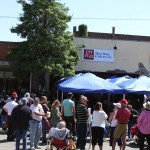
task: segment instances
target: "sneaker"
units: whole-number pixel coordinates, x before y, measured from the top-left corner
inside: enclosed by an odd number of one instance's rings
[[[41,149],[41,147],[37,145],[35,148],[36,149]]]
[[[31,147],[30,150],[35,150],[35,148],[33,147]]]

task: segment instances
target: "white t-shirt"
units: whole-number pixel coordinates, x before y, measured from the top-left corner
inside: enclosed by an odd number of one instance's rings
[[[32,112],[32,116],[34,120],[41,121],[42,120],[42,116],[37,115],[33,112],[41,113],[39,114],[44,114],[44,111],[41,104],[38,104],[36,107],[33,103],[30,107],[30,108]]]
[[[107,119],[108,115],[103,111],[95,111],[94,109],[93,114],[93,118],[92,127],[100,127],[105,128],[105,120]]]
[[[11,102],[6,103],[3,107],[3,108],[7,109],[8,113],[8,116],[10,116],[14,107],[15,107],[19,104],[17,103],[13,100],[9,101]]]
[[[112,120],[111,125],[111,127],[116,127],[117,123],[117,119],[115,119],[116,114],[118,110],[115,110],[114,113],[115,113]]]

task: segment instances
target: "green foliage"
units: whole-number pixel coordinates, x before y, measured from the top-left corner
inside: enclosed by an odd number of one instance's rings
[[[71,16],[67,15],[68,9],[62,4],[53,0],[32,0],[28,3],[24,0],[17,0],[22,6],[23,10],[23,14],[21,15],[19,19],[21,23],[11,29],[11,33],[16,33],[23,38],[27,40],[26,42],[21,42],[18,48],[12,50],[8,56],[10,62],[14,69],[14,73],[17,74],[17,72],[21,73],[33,71],[38,73],[42,73],[47,72],[52,75],[62,77],[62,76],[73,75],[75,72],[75,66],[79,58],[78,59],[77,49],[73,45],[72,40],[73,42],[73,35],[67,31],[68,26],[67,23],[71,20]]]
[[[78,28],[79,32],[79,36],[82,37],[87,37],[88,35],[87,29],[87,25],[83,24],[81,24],[81,26],[80,24]]]

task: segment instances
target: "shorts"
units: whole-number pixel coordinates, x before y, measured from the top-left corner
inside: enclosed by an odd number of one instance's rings
[[[128,128],[128,124],[117,124],[117,125],[114,131],[114,138],[119,139],[121,137],[123,138],[121,139],[126,139],[126,133]]]

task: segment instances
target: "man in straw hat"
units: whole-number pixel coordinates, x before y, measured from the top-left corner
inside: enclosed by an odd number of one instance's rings
[[[145,138],[147,139],[149,150],[150,148],[150,103],[148,100],[148,102],[143,104],[144,110],[143,110],[138,118],[138,122],[139,134],[139,142],[140,150],[144,150],[144,142]]]

